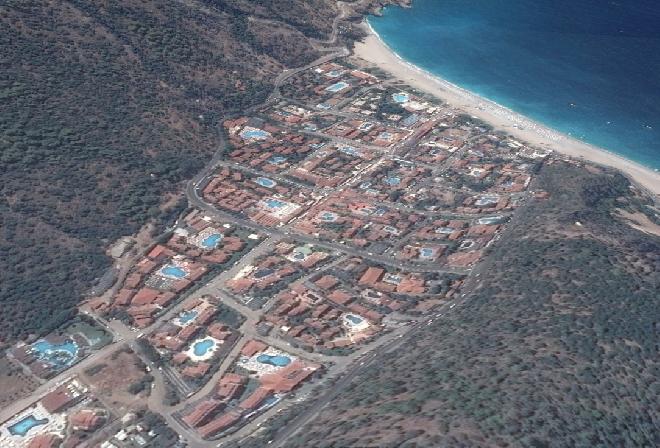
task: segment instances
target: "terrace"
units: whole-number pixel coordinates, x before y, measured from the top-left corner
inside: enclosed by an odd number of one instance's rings
[[[257,340],[250,340],[243,346],[239,355],[234,363],[218,382],[214,391],[200,401],[187,407],[181,414],[181,420],[188,426],[196,431],[205,439],[214,439],[244,425],[256,416],[277,404],[291,392],[314,377],[322,369],[321,365],[308,362],[295,355],[283,351]]]
[[[421,251],[425,248],[434,248],[434,254],[433,261],[438,264],[445,264],[455,267],[468,267],[483,257],[483,249],[488,246],[501,228],[502,218],[498,217],[496,221],[467,220],[457,219],[451,220],[431,218],[416,230],[407,241],[397,252],[396,257],[402,260],[420,259]]]
[[[241,118],[234,120],[229,120],[224,123],[232,149],[228,155],[230,160],[236,163],[253,168],[259,168],[266,172],[273,173],[280,172],[286,169],[292,164],[304,158],[306,154],[324,143],[321,139],[288,131],[288,130],[267,123],[263,120],[258,118]]]
[[[287,222],[300,213],[304,207],[313,202],[312,191],[289,182],[269,178],[226,167],[221,167],[204,189],[203,193],[205,200],[228,212],[247,217],[263,225],[275,225]]]
[[[460,284],[460,276],[436,273],[418,273],[381,267],[358,257],[352,257],[339,264],[314,275],[310,280],[317,294],[341,309],[344,314],[352,314],[364,320],[370,325],[366,327],[367,334],[378,329],[373,326],[380,324],[385,315],[392,313],[417,312],[425,310],[440,303],[453,295]],[[343,324],[352,336],[364,325],[361,321],[347,322],[345,316],[342,316]]]
[[[363,176],[364,180],[357,186],[357,190],[373,200],[381,201],[404,202],[411,202],[411,200],[406,200],[405,197],[409,197],[414,198],[418,189],[423,185],[433,187],[432,170],[401,159],[384,159],[375,164],[372,169],[368,171],[368,175]]]
[[[181,392],[185,395],[202,386],[228,353],[240,336],[235,327],[243,318],[239,316],[229,321],[222,317],[225,313],[236,314],[223,307],[218,305],[215,300],[208,297],[196,299],[186,304],[183,311],[171,320],[162,324],[148,336],[149,342],[167,362],[167,368],[171,375],[176,375],[178,380],[173,382],[181,387]],[[220,314],[221,308],[226,311]]]
[[[303,161],[289,171],[287,175],[311,184],[317,187],[335,187],[347,180],[349,176],[356,174],[366,167],[370,161],[374,159],[374,152],[364,149],[360,149],[347,145],[332,145],[332,146],[321,148],[309,156]]]
[[[332,126],[324,131],[325,134],[364,144],[382,148],[389,148],[399,143],[411,135],[411,132],[406,130],[384,125],[376,121],[370,121],[355,119],[347,119]]]
[[[134,325],[140,328],[144,328],[152,323],[155,315],[170,305],[178,294],[188,288],[208,271],[207,263],[190,259],[183,255],[176,254],[173,250],[163,245],[156,245],[135,267],[125,280],[123,286],[114,297],[112,307],[116,309],[124,309],[130,317]]]
[[[342,111],[362,115],[371,119],[388,123],[408,129],[415,129],[443,109],[437,104],[421,98],[411,92],[398,90],[398,88],[386,86],[375,86],[348,102]]]
[[[255,309],[260,307],[273,295],[282,290],[285,286],[314,269],[328,262],[333,258],[331,254],[317,246],[307,245],[298,245],[293,242],[284,241],[277,244],[271,253],[263,255],[239,271],[233,278],[226,282],[226,288],[233,293],[240,295],[241,299]]]
[[[354,313],[350,313],[348,309],[327,298],[324,290],[311,282],[299,282],[277,295],[276,300],[264,317],[269,322],[277,329],[279,336],[288,341],[294,341],[298,345],[321,351],[338,347],[343,347],[356,344],[372,337],[380,330],[380,326],[369,322],[367,318]],[[326,284],[321,280],[321,285]]]
[[[368,200],[354,190],[347,190],[338,194],[329,196],[310,209],[296,221],[295,228],[299,231],[312,236],[334,241],[344,241],[354,246],[366,249],[372,252],[380,254],[384,253],[416,226],[418,222],[423,221],[424,217],[415,213],[403,212],[393,208],[374,204],[372,200]]]
[[[217,265],[224,265],[241,255],[254,244],[255,239],[259,239],[259,235],[254,235],[244,229],[230,223],[217,223],[210,218],[201,214],[195,210],[185,217],[181,225],[175,229],[172,236],[165,245],[176,252],[192,259],[199,259],[204,262]]]
[[[105,424],[109,419],[110,414],[98,400],[88,392],[88,388],[77,379],[72,379],[50,391],[27,408],[22,410],[0,426],[0,445],[4,448],[17,448],[39,446],[77,446],[85,438],[89,438]]]
[[[86,357],[92,352],[101,348],[112,341],[112,336],[90,319],[78,316],[61,328],[46,336],[30,344],[20,343],[10,350],[12,357],[23,364],[34,374],[42,378],[49,378],[71,367]]]
[[[374,76],[362,71],[352,69],[333,62],[330,62],[302,72],[291,78],[281,89],[283,96],[289,98],[304,102],[314,103],[319,110],[328,110],[338,105],[341,101],[354,95],[359,92],[361,88],[376,84],[380,81]]]

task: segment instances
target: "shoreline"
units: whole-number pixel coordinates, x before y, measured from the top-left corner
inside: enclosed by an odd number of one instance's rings
[[[650,168],[609,151],[584,142],[550,128],[501,105],[471,92],[446,80],[428,72],[405,60],[389,47],[365,19],[364,26],[369,35],[363,42],[356,42],[353,55],[374,65],[413,87],[432,95],[488,123],[496,129],[504,131],[530,144],[578,159],[617,169],[629,177],[633,183],[647,190],[656,196],[660,195],[660,174]]]

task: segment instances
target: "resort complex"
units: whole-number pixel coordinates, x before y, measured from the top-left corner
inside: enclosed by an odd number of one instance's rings
[[[425,322],[458,297],[462,283],[498,238],[516,209],[546,193],[528,190],[533,174],[550,154],[492,130],[488,125],[411,88],[371,74],[346,60],[323,63],[292,75],[281,85],[281,96],[251,115],[227,120],[221,124],[228,137],[222,156],[187,189],[192,206],[166,234],[139,255],[110,292],[88,301],[83,308],[90,318],[55,334],[12,349],[12,357],[42,379],[57,377],[112,340],[129,344],[137,355],[145,357],[152,384],[133,388],[149,395],[148,408],[163,415],[170,429],[195,447],[207,440],[233,440],[309,395],[312,389],[340,377],[365,356],[395,344],[411,327]],[[12,416],[4,425],[5,446],[18,446],[16,440],[40,440],[45,437],[66,438],[73,418],[43,404],[45,398]],[[91,411],[105,422],[121,418],[114,409]],[[89,336],[93,325],[106,327],[104,335]],[[123,447],[115,438],[101,446]]]
[[[0,448],[97,446],[103,448],[240,446],[241,440],[259,433],[279,416],[305,408],[327,390],[329,397],[364,366],[386,357],[416,332],[461,303],[468,280],[479,276],[478,268],[522,208],[545,201],[550,196],[533,181],[542,166],[561,159],[549,149],[534,146],[495,129],[479,119],[373,69],[342,51],[281,75],[266,102],[216,122],[224,144],[204,169],[184,187],[188,203],[158,236],[136,245],[127,236],[109,251],[117,261],[111,286],[84,301],[76,317],[41,337],[32,336],[8,349],[8,361],[34,391],[32,397],[5,404],[1,413]]]

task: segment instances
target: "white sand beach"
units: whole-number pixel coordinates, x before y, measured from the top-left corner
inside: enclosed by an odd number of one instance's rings
[[[472,115],[513,136],[529,143],[577,158],[581,158],[602,165],[619,169],[635,183],[656,195],[660,195],[660,173],[637,163],[600,148],[588,144],[549,128],[507,108],[470,92],[458,86],[431,74],[405,61],[389,48],[371,28],[367,25],[370,34],[364,42],[355,44],[355,56],[375,65],[413,87],[435,96],[455,107],[459,108]]]

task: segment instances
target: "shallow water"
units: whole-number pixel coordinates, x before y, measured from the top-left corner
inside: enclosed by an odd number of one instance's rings
[[[651,167],[660,169],[660,2],[645,0],[619,2],[594,0],[541,2],[532,0],[414,0],[412,8],[387,7],[383,16],[369,18],[370,24],[386,43],[403,58],[428,71],[556,129]]]

